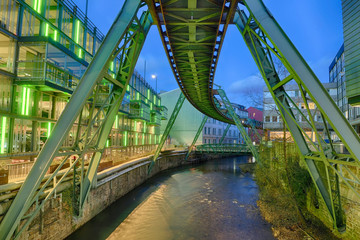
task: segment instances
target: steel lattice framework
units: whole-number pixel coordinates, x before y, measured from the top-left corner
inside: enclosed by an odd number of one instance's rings
[[[219,108],[217,108],[213,100],[213,83],[217,62],[225,34],[228,26],[236,9],[236,1],[216,1],[200,0],[194,1],[172,0],[167,0],[163,1],[146,1],[152,14],[154,20],[157,24],[172,69],[180,88],[188,100],[201,112],[211,117],[224,122],[235,123],[223,114]]]
[[[0,225],[0,239],[9,239],[13,236],[18,237],[36,215],[47,200],[53,196],[62,180],[73,170],[75,199],[74,203],[80,214],[91,187],[96,183],[96,170],[102,156],[109,133],[138,57],[152,22],[158,27],[173,72],[182,92],[170,123],[159,145],[162,146],[180,109],[185,97],[200,111],[206,115],[224,122],[235,124],[244,132],[243,125],[234,112],[224,92],[213,88],[215,71],[221,48],[228,25],[233,23],[237,25],[275,101],[283,119],[295,142],[319,192],[334,222],[334,226],[341,231],[345,229],[346,224],[340,198],[340,184],[344,184],[360,198],[360,194],[357,190],[360,185],[360,181],[356,174],[360,165],[360,141],[355,131],[344,117],[325,89],[270,13],[261,0],[145,0],[148,10],[142,14],[140,9],[146,6],[141,0],[126,0],[120,12],[101,46],[81,79],[79,84],[40,153],[32,169],[11,205]],[[317,129],[309,105],[311,101],[322,116],[326,137],[330,139],[328,124],[335,131],[350,153],[345,155],[337,153],[332,143],[325,142],[324,137]],[[299,87],[306,110],[299,109],[286,92],[284,86],[294,80]],[[61,145],[70,129],[76,122],[81,123],[85,118],[87,124],[78,124],[78,136],[73,147],[69,149],[62,149]],[[122,60],[117,77],[113,78],[107,74],[110,59],[119,54]],[[45,181],[44,176],[55,157],[63,157],[62,162],[52,176]],[[315,134],[315,140],[311,139],[297,121],[299,116],[306,117],[305,112],[309,117],[306,122]],[[274,63],[273,58],[278,58],[289,72],[288,76],[281,79]],[[60,169],[75,154],[77,155],[61,178],[55,177]],[[251,150],[256,157],[256,151],[248,138],[246,151]],[[84,167],[84,154],[90,155],[91,159],[87,168]],[[218,93],[227,109],[221,109],[221,103],[214,97]],[[90,102],[91,109],[84,110],[85,104]],[[155,161],[162,148],[156,150]],[[107,82],[108,88],[104,88],[103,81]],[[17,228],[22,219],[21,228]]]

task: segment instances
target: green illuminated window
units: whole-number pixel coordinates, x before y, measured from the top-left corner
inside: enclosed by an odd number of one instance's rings
[[[6,117],[2,117],[1,126],[1,134],[0,149],[0,153],[5,153],[5,139],[6,129],[7,119]]]
[[[51,124],[49,121],[47,129],[47,138],[49,138],[51,133]]]
[[[27,115],[29,114],[30,96],[30,88],[23,87],[22,100],[21,111],[21,115]]]
[[[48,36],[49,34],[49,24],[46,23],[45,26],[45,36]]]
[[[136,133],[135,136],[135,145],[138,145],[138,133]]]
[[[38,12],[39,13],[41,13],[41,10],[42,0],[34,0],[34,10]]]
[[[127,139],[128,135],[127,131],[124,131],[124,146],[127,146]]]
[[[76,24],[75,35],[75,41],[78,45],[79,43],[79,37],[80,33],[79,35],[80,31],[80,21],[78,20],[76,20]]]
[[[118,123],[119,119],[118,120],[118,115],[116,115],[115,122],[115,128],[118,129],[119,125]]]

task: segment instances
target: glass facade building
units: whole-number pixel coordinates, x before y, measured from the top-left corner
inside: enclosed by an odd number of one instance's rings
[[[51,131],[83,74],[105,37],[71,0],[0,0],[0,159],[34,159],[51,134]],[[143,152],[154,149],[160,140],[160,127],[161,119],[166,119],[166,108],[161,105],[161,99],[145,80],[136,71],[132,77],[123,101],[106,144],[108,148],[117,149],[131,153]],[[81,120],[77,119],[68,137],[62,147],[72,147],[76,137],[78,124],[88,125],[88,118],[84,117]],[[115,78],[120,64],[120,58],[115,58],[109,65],[107,78]],[[112,85],[109,81],[103,80],[104,86],[101,93],[106,97]],[[84,116],[91,106],[90,101],[86,106]]]
[[[360,32],[360,1],[356,0],[342,0],[342,13],[343,25],[344,47],[345,58],[346,72],[346,94],[348,101],[349,105],[355,106],[360,104],[360,85],[359,81],[360,73],[360,37],[359,39]]]
[[[342,45],[331,63],[329,67],[329,82],[336,83],[337,89],[337,99],[336,103],[344,115],[355,128],[357,132],[360,132],[360,107],[352,106],[348,103],[347,89],[348,83],[346,79],[347,75],[345,67],[346,63],[346,58],[344,49],[344,45]]]

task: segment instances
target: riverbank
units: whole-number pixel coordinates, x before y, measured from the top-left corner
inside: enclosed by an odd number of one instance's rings
[[[249,161],[249,156],[240,156],[215,159],[188,166],[183,166],[162,172],[148,180],[121,198],[73,234],[66,240],[90,239],[106,240],[137,239],[149,239],[164,240],[173,239],[182,240],[195,239],[218,240],[239,239],[256,240],[260,239],[273,240],[271,225],[263,219],[256,205],[258,198],[258,189],[252,174],[243,172],[239,166]]]
[[[257,203],[262,215],[266,221],[272,224],[272,229],[274,237],[283,240],[318,239],[335,240],[340,238],[336,237],[329,228],[308,210],[308,204],[318,205],[314,186],[310,176],[305,168],[300,165],[299,160],[300,160],[294,145],[279,143],[274,143],[270,149],[263,145],[260,149],[260,156],[261,164],[258,163],[255,170],[255,178],[259,188],[259,199]]]

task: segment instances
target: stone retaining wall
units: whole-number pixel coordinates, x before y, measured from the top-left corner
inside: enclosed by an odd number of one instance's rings
[[[192,154],[187,162],[183,161],[187,152],[175,152],[161,155],[156,162],[150,175],[147,174],[149,164],[151,157],[141,158],[106,170],[98,174],[98,180],[95,187],[91,190],[88,198],[85,204],[82,217],[74,217],[72,206],[72,185],[68,187],[45,204],[44,208],[21,235],[19,239],[23,240],[36,239],[50,240],[55,239],[63,239],[69,235],[99,213],[109,206],[115,201],[159,172],[168,169],[191,163],[224,157],[226,155],[208,154]]]

